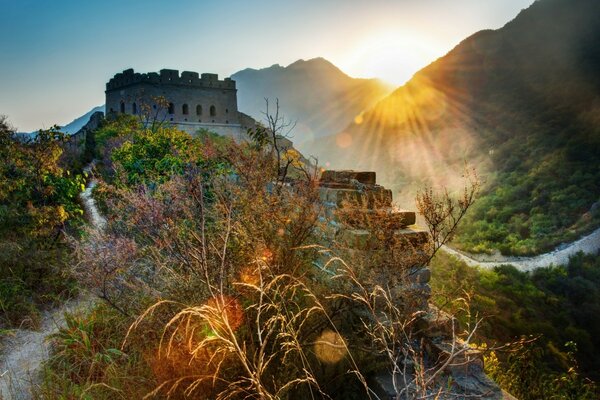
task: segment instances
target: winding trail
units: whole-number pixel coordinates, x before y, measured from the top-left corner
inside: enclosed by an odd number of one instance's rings
[[[66,325],[64,314],[85,310],[90,308],[94,302],[88,297],[81,296],[78,298],[70,300],[57,308],[43,313],[39,330],[35,331],[23,329],[17,329],[13,331],[13,335],[3,340],[2,346],[3,350],[0,356],[0,399],[29,400],[33,398],[35,390],[39,384],[42,362],[49,357],[50,343],[45,339]],[[92,196],[92,190],[97,185],[97,181],[93,176],[92,171],[95,165],[95,160],[83,169],[90,178],[87,183],[85,190],[79,195],[91,225],[100,230],[104,229],[106,225],[106,220],[100,213]]]
[[[580,252],[587,254],[596,254],[600,249],[600,227],[591,233],[567,245],[562,245],[550,252],[531,257],[508,257],[500,255],[485,256],[474,255],[451,248],[443,245],[442,250],[457,257],[470,266],[477,266],[488,269],[507,264],[513,265],[517,269],[524,272],[547,267],[554,265],[566,265],[571,257]]]

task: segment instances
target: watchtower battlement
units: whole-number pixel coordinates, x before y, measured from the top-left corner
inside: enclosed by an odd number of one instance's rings
[[[247,130],[255,126],[256,122],[250,117],[238,111],[236,82],[228,77],[220,81],[217,74],[186,71],[181,72],[171,69],[162,69],[158,72],[137,73],[131,68],[114,75],[106,84],[106,114],[109,118],[119,114],[139,115],[143,118],[167,122],[180,129],[193,134],[203,129],[240,139],[246,136]]]
[[[158,85],[170,85],[197,88],[210,88],[226,90],[236,90],[236,85],[234,80],[227,78],[223,80],[219,80],[217,74],[209,73],[204,73],[200,74],[196,72],[184,71],[180,75],[178,70],[167,69],[163,69],[158,72],[141,73],[137,73],[131,68],[114,75],[106,85],[106,92],[121,89],[134,85],[144,83]]]

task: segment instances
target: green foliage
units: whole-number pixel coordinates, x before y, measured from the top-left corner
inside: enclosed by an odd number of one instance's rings
[[[37,322],[37,308],[42,304],[54,303],[73,292],[73,281],[65,273],[68,256],[61,234],[67,222],[78,222],[83,213],[77,197],[84,187],[84,178],[79,175],[74,175],[59,164],[63,151],[64,135],[55,127],[48,130],[40,130],[34,140],[26,142],[18,140],[4,119],[0,119],[0,213],[0,304],[3,322],[12,325],[19,325],[22,321],[34,326]]]
[[[133,132],[141,129],[141,125],[138,119],[133,116],[125,114],[119,114],[116,118],[109,120],[104,120],[100,127],[94,132],[95,147],[96,157],[101,158],[106,152],[110,150],[110,143],[112,139],[124,137],[126,138],[131,136]]]
[[[434,292],[434,303],[453,307],[452,300],[465,295],[469,296],[471,312],[485,317],[479,332],[480,340],[490,345],[515,341],[521,337],[540,337],[536,341],[512,353],[494,355],[492,373],[504,387],[518,397],[525,399],[550,398],[578,398],[568,394],[577,389],[587,393],[593,385],[588,385],[582,375],[599,380],[600,363],[595,356],[600,349],[600,324],[596,323],[600,301],[600,256],[586,256],[579,254],[571,259],[568,265],[535,270],[531,273],[518,272],[513,266],[504,266],[490,270],[472,268],[452,257],[438,254],[433,263],[432,285]],[[558,397],[547,397],[539,393],[551,393],[546,390],[553,390]],[[532,393],[528,397],[519,393]],[[581,394],[582,398],[594,398]]]
[[[52,348],[52,355],[46,362],[44,368],[44,381],[39,391],[39,395],[47,399],[56,399],[75,398],[88,400],[97,399],[112,399],[121,397],[119,393],[125,390],[136,398],[141,398],[149,389],[147,381],[135,378],[146,374],[141,371],[133,369],[135,364],[139,364],[140,353],[125,351],[121,349],[122,332],[127,329],[129,321],[107,306],[100,305],[83,315],[65,314],[66,326],[48,338]]]
[[[498,384],[517,398],[525,400],[531,399],[582,400],[597,400],[598,392],[594,383],[582,377],[577,369],[573,351],[576,351],[576,345],[572,342],[567,342],[565,346],[568,350],[565,356],[567,364],[571,365],[566,372],[557,372],[549,370],[545,367],[544,349],[534,346],[520,345],[507,356],[505,361],[500,362],[495,351],[485,358],[486,371]]]
[[[166,125],[159,125],[153,130],[142,127],[138,120],[130,116],[122,116],[108,122],[96,132],[96,139],[99,159],[103,159],[107,167],[113,166],[116,173],[115,179],[123,182],[127,185],[150,184],[157,184],[167,181],[173,176],[182,174],[187,169],[198,167],[208,173],[225,173],[227,169],[227,163],[222,159],[215,159],[216,150],[227,145],[228,140],[208,131],[201,131],[193,137],[186,133]]]
[[[72,176],[69,170],[65,171],[59,164],[64,136],[55,128],[45,131],[39,131],[35,140],[28,142],[22,142],[16,139],[12,131],[0,120],[0,158],[4,161],[0,166],[0,232],[6,235],[21,234],[46,237],[56,233],[56,229],[64,224],[68,219],[82,216],[82,210],[77,201],[77,194],[83,190],[84,177],[78,175]]]
[[[495,248],[506,254],[526,255],[542,253],[561,243],[576,240],[579,234],[589,231],[600,224],[600,212],[590,213],[590,206],[600,199],[600,169],[594,166],[600,165],[600,155],[590,155],[584,160],[569,159],[568,154],[580,143],[576,140],[570,140],[559,150],[548,149],[544,159],[538,162],[521,162],[519,167],[499,172],[489,185],[467,217],[456,242],[459,247],[476,252],[490,252]],[[519,140],[513,140],[507,150],[526,160],[526,150],[519,147]],[[538,148],[545,148],[548,144],[543,141],[530,145]]]

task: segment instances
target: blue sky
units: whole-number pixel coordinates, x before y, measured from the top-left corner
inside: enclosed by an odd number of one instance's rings
[[[130,67],[142,72],[167,68],[218,73],[222,78],[247,67],[262,68],[276,63],[287,65],[298,59],[325,57],[353,77],[378,77],[400,85],[419,69],[448,51],[467,36],[481,29],[501,27],[534,0],[310,0],[297,1],[257,0],[252,1],[166,0],[0,0],[0,114],[5,114],[16,128],[25,131],[66,123],[104,101],[104,84],[115,73]]]

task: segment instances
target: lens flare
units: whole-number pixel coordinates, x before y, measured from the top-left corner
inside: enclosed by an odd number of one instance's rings
[[[336,141],[337,146],[342,149],[347,148],[352,145],[353,140],[351,135],[349,133],[345,132],[340,132],[342,133],[337,134],[335,139]]]
[[[231,296],[222,295],[224,296],[220,296],[211,298],[207,301],[207,305],[222,314],[224,320],[228,323],[232,330],[237,330],[242,325],[244,317],[242,306],[237,299]]]
[[[343,359],[347,353],[347,346],[345,341],[341,335],[331,330],[324,330],[314,343],[314,350],[315,354],[319,360],[325,363],[332,364],[336,363]]]

